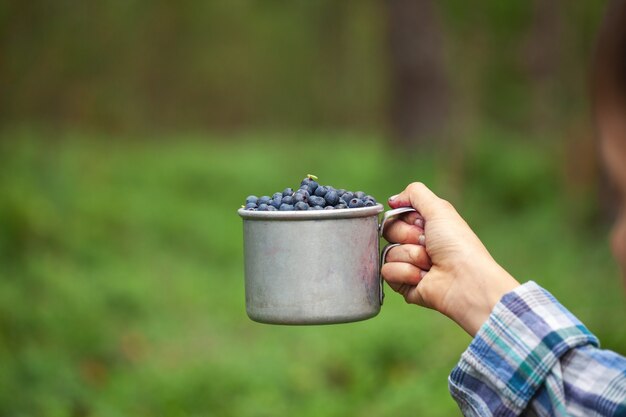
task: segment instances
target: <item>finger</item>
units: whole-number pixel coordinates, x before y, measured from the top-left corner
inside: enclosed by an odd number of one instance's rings
[[[396,292],[402,295],[407,303],[421,305],[419,306],[424,306],[424,302],[420,292],[418,286],[414,285],[393,283],[388,283],[389,287],[393,289]]]
[[[436,196],[431,190],[422,183],[416,182],[408,185],[404,191],[397,195],[390,198],[389,203],[390,207],[394,208],[411,206],[419,212],[426,221],[437,211],[443,208],[445,201]]]
[[[409,263],[423,270],[429,270],[431,267],[431,261],[423,246],[412,244],[404,244],[392,248],[388,251],[385,262],[391,262],[389,263],[398,262]]]
[[[381,269],[381,273],[384,279],[389,283],[416,285],[418,284],[426,273],[426,271],[424,271],[412,264],[403,262],[391,262],[389,263],[385,263]]]
[[[389,221],[385,226],[383,233],[384,237],[388,242],[406,244],[420,244],[420,236],[424,234],[424,230],[423,228],[413,224],[409,224],[401,220],[394,219]]]
[[[399,215],[397,218],[402,220],[403,221],[408,224],[416,224],[417,221],[422,220],[422,226],[423,224],[423,218],[419,213],[415,212],[407,212],[409,213],[404,213]]]

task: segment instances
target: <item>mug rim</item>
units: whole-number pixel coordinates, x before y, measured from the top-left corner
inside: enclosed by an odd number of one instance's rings
[[[246,220],[318,220],[331,219],[354,218],[367,217],[377,215],[384,211],[384,206],[378,202],[375,206],[358,208],[353,208],[326,210],[287,211],[259,211],[247,210],[243,208],[238,209],[239,216]]]

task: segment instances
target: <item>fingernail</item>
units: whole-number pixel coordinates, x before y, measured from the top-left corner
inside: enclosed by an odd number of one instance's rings
[[[398,194],[397,194],[395,195],[394,195],[388,198],[390,199],[387,200],[392,201],[398,197]]]
[[[427,273],[427,271],[421,270],[420,271],[420,280],[421,278],[422,280]]]
[[[415,220],[414,225],[418,226],[419,227],[423,228],[424,224],[424,220],[420,218],[419,218]]]
[[[425,234],[424,236],[423,234],[419,236],[418,240],[418,244],[424,246],[425,246]]]

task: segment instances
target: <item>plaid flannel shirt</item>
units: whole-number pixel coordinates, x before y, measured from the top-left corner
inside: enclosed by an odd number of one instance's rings
[[[626,416],[626,358],[607,350],[599,350],[599,340],[549,293],[533,282],[528,282],[505,295],[495,307],[489,318],[480,329],[449,377],[449,389],[465,416],[510,416],[527,415],[550,416]]]

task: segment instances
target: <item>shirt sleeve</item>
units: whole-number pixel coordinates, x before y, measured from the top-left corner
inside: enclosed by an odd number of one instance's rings
[[[626,416],[626,359],[613,352],[599,349],[599,340],[549,293],[531,281],[506,294],[494,308],[490,316],[480,329],[449,377],[449,389],[465,416],[517,416],[522,414],[544,416]]]

